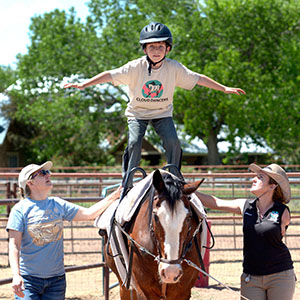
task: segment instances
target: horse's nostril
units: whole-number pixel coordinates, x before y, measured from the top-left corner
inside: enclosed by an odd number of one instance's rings
[[[181,277],[183,273],[183,272],[184,271],[180,270],[178,275],[175,277],[174,278],[174,282],[177,282]]]

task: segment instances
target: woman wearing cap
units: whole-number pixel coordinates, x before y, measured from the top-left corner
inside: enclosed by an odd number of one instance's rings
[[[128,119],[128,145],[124,153],[123,160],[123,182],[127,181],[128,172],[139,165],[141,154],[142,141],[149,123],[151,123],[158,134],[162,139],[164,148],[166,152],[167,162],[174,165],[180,170],[181,164],[181,157],[182,153],[180,144],[173,121],[172,115],[173,111],[173,96],[175,87],[179,87],[190,90],[197,85],[206,87],[221,91],[227,94],[246,94],[241,88],[233,88],[225,86],[204,75],[192,71],[187,68],[177,61],[166,58],[166,55],[171,51],[173,44],[173,38],[171,32],[167,26],[161,23],[156,22],[152,22],[141,29],[139,42],[142,47],[145,56],[129,62],[120,68],[103,72],[82,83],[69,83],[64,86],[66,88],[76,88],[81,89],[98,84],[112,82],[114,86],[123,85],[127,85],[129,89],[128,96],[129,100],[125,114]],[[130,179],[129,186],[133,184]]]
[[[19,175],[18,182],[21,194],[21,200],[12,208],[6,228],[9,234],[9,259],[13,275],[12,288],[16,299],[34,300],[38,299],[49,300],[60,300],[65,299],[65,293],[66,285],[63,256],[63,220],[73,221],[90,220],[94,219],[99,215],[115,200],[120,197],[120,189],[110,195],[103,200],[87,208],[82,207],[57,197],[48,197],[52,187],[50,171],[53,162],[49,161],[41,165],[31,164],[23,168]]]
[[[250,300],[292,300],[295,287],[295,276],[293,268],[293,264],[289,250],[282,240],[290,221],[290,213],[289,208],[285,205],[291,200],[291,192],[288,178],[285,171],[278,164],[272,164],[262,169],[254,163],[248,168],[256,174],[252,182],[251,193],[256,196],[256,200],[238,199],[230,201],[226,200],[222,200],[216,197],[197,192],[196,193],[205,207],[243,215],[244,250],[243,273],[241,277],[241,294]]]

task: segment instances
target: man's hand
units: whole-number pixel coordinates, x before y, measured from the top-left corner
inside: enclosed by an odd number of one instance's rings
[[[19,275],[14,275],[13,278],[12,285],[13,293],[22,298],[25,296],[23,292],[25,288],[24,287],[24,283],[23,278]]]

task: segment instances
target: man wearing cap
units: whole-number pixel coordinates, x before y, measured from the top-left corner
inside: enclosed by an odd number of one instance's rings
[[[255,164],[251,164],[249,169],[256,174],[252,181],[250,192],[256,196],[255,200],[241,199],[237,199],[229,201],[220,199],[216,197],[197,192],[195,192],[205,207],[243,215],[244,252],[243,269],[243,273],[241,277],[241,295],[251,300],[292,300],[295,288],[295,275],[293,267],[293,262],[289,250],[282,240],[290,221],[290,212],[287,204],[291,198],[291,190],[286,172],[278,164],[272,164],[264,168],[262,168]]]
[[[23,168],[19,175],[18,182],[21,196],[21,200],[13,208],[10,214],[6,229],[9,235],[9,260],[13,275],[12,289],[15,295],[15,299],[34,300],[38,299],[49,300],[60,300],[65,299],[66,284],[63,257],[63,220],[78,221],[95,219],[99,215],[115,200],[120,197],[120,189],[110,195],[101,201],[87,208],[68,202],[58,197],[52,197],[48,196],[53,186],[50,177],[50,170],[53,165],[51,161],[48,161],[41,165],[31,164]]]

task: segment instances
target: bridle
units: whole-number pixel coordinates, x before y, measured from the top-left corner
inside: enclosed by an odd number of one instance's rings
[[[155,233],[153,226],[153,222],[150,223],[150,233],[152,241],[156,246],[156,251],[158,254],[155,258],[155,259],[158,263],[162,262],[168,264],[182,264],[183,261],[188,251],[191,247],[194,239],[195,239],[201,228],[202,222],[203,220],[201,219],[198,224],[193,233],[193,234],[190,239],[185,245],[182,249],[181,254],[178,258],[174,260],[170,260],[162,257],[162,253],[160,244],[158,239],[156,238]],[[191,235],[190,234],[192,227],[190,222],[189,224],[189,229],[188,227],[187,237]],[[153,210],[152,215],[152,221],[153,219],[154,218],[158,218],[156,214]],[[190,209],[186,218],[192,217],[192,213]]]
[[[200,232],[203,221],[201,218],[189,240],[182,249],[181,254],[178,259],[170,260],[162,257],[160,244],[157,238],[156,238],[152,220],[156,217],[156,213],[152,210],[152,216],[150,226],[150,234],[153,244],[156,245],[156,254],[151,251],[140,244],[127,233],[121,225],[114,219],[114,223],[119,229],[126,237],[131,246],[130,248],[128,269],[125,287],[129,289],[131,277],[132,270],[133,252],[135,246],[141,253],[146,254],[150,256],[159,264],[160,262],[168,264],[181,264],[185,261],[188,261],[184,258],[192,246],[194,241],[200,265],[204,271],[204,265],[203,260],[201,254],[201,250],[198,243],[197,236]],[[166,299],[167,284],[163,283],[162,286],[162,294],[160,299]],[[187,235],[189,237],[192,229],[191,223],[190,222],[188,230]],[[187,217],[192,217],[193,214],[190,208]]]

